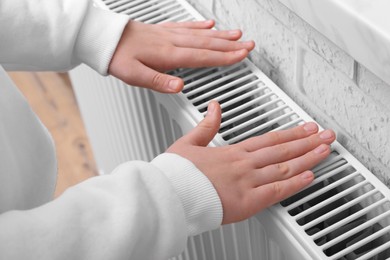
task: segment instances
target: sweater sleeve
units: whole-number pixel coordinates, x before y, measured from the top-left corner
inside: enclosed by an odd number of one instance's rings
[[[0,0],[0,62],[7,70],[68,70],[84,62],[101,74],[106,75],[111,58],[119,41],[125,26],[128,21],[129,17],[94,7],[92,0]]]
[[[179,156],[172,154],[162,154],[150,163],[135,161],[126,163],[116,168],[112,174],[92,178],[70,189],[57,199],[38,208],[26,211],[11,211],[0,215],[0,259],[71,259],[96,260],[101,259],[164,260],[177,255],[184,250],[188,236],[218,227],[222,219],[222,208],[217,194],[209,180],[190,162]],[[185,191],[191,187],[193,191]]]

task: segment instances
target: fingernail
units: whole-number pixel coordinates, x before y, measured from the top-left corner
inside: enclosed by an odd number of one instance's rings
[[[325,139],[329,139],[333,137],[333,132],[329,130],[326,130],[322,132],[319,137],[322,139],[327,140]]]
[[[328,146],[324,144],[321,145],[314,149],[314,153],[319,154],[320,154],[328,150]]]
[[[208,107],[207,113],[208,115],[212,115],[214,113],[216,106],[214,102],[210,102],[209,106]]]
[[[317,125],[315,123],[311,122],[304,124],[304,126],[303,127],[305,131],[310,132],[315,132],[317,129]]]
[[[311,179],[313,177],[313,173],[309,171],[306,171],[301,174],[301,178],[307,180],[307,179]]]
[[[180,81],[176,79],[172,79],[174,80],[170,80],[168,84],[168,90],[172,92],[177,92],[180,84]]]

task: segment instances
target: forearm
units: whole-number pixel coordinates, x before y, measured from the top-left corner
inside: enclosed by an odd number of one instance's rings
[[[40,70],[66,70],[84,62],[102,74],[106,74],[108,66],[128,19],[126,16],[106,11],[93,7],[92,1],[86,0],[1,0],[0,5],[0,63],[9,69]]]

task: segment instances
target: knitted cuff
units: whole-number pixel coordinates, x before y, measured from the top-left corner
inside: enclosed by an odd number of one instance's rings
[[[115,13],[95,7],[91,4],[87,12],[75,44],[75,54],[78,60],[88,65],[102,75],[107,75],[110,62],[125,27],[129,20],[129,18],[125,15]]]
[[[207,231],[218,228],[221,224],[223,214],[222,205],[218,195],[214,187],[210,181],[200,170],[196,168],[194,164],[188,160],[178,155],[166,153],[160,155],[151,162],[164,173],[171,182],[182,202],[186,217],[188,234],[191,236]]]

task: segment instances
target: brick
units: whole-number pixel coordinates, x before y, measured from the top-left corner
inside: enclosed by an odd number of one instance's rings
[[[251,58],[255,64],[264,70],[264,59],[268,65],[264,72],[272,79],[278,82],[283,89],[286,82],[291,82],[294,77],[295,41],[295,36],[283,26],[280,22],[254,2],[229,1],[228,3],[220,0],[215,3],[216,15],[218,19],[224,18],[229,20],[229,26],[233,27],[238,27],[244,31],[244,38],[249,39],[254,39],[256,42],[256,49]]]
[[[376,103],[380,103],[390,114],[390,104],[389,100],[390,94],[390,85],[386,83],[374,74],[368,70],[363,66],[359,64],[357,71],[357,84],[361,90],[365,92],[369,96],[374,99]]]
[[[277,0],[261,0],[256,2],[270,13],[284,25],[311,49],[326,60],[326,61],[352,79],[354,75],[354,59],[344,51],[302,19]]]
[[[213,18],[208,16],[213,13],[213,6],[214,0],[186,0],[193,6],[197,9],[197,11],[208,18]]]
[[[390,130],[390,115],[386,109],[363,91],[352,81],[345,77],[326,62],[314,52],[308,51],[303,54],[302,73],[302,87],[307,98],[310,99],[312,104],[316,106],[321,110],[347,133],[347,137],[346,146],[355,139],[361,146],[361,148],[353,147],[354,153],[360,157],[370,157],[365,153],[369,152],[381,163],[386,167],[390,167],[390,137],[388,134]],[[366,163],[370,163],[370,159],[366,159]]]
[[[351,78],[354,78],[354,59],[349,55],[295,14],[277,0],[264,0],[252,1],[246,0],[240,1],[236,0],[230,1],[216,0],[212,1],[200,0],[192,0],[191,2],[195,4],[200,4],[205,8],[212,11],[219,21],[225,25],[224,27],[238,27],[242,29],[245,34],[244,38],[255,39],[259,42],[263,40],[263,35],[255,32],[266,26],[271,21],[279,23],[283,26],[303,42],[311,49],[325,59],[330,64]],[[281,31],[278,30],[273,33],[277,34]]]

